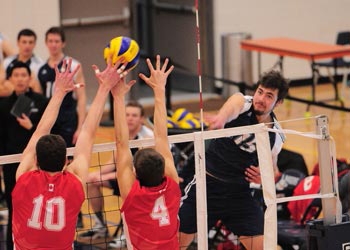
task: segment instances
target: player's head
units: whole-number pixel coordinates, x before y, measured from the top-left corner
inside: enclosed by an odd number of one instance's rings
[[[19,40],[23,37],[33,37],[35,42],[37,38],[37,37],[36,33],[33,30],[29,29],[23,29],[18,33],[17,37],[17,41],[21,41]]]
[[[17,38],[17,43],[19,51],[19,54],[25,57],[30,57],[33,55],[33,51],[35,47],[36,43],[37,37],[36,33],[32,30],[30,29],[23,29],[18,33]]]
[[[53,56],[56,56],[60,54],[65,46],[65,40],[66,40],[64,31],[63,30],[61,27],[50,27],[52,28],[48,29],[45,35],[45,43],[49,51],[49,54]]]
[[[136,178],[140,181],[141,186],[152,187],[157,186],[161,184],[163,180],[164,176],[165,162],[163,156],[155,150],[151,148],[140,149],[135,155],[134,158],[134,165],[136,174]]]
[[[45,135],[40,138],[37,143],[36,146],[37,164],[39,168],[45,171],[52,172],[57,172],[62,170],[66,163],[66,144],[63,138],[59,135],[48,134],[50,135]]]
[[[139,103],[135,101],[131,101],[127,103],[126,108],[126,118],[129,131],[133,133],[138,133],[140,130],[144,122],[144,110],[143,106]]]
[[[45,36],[45,40],[47,40],[49,35],[58,35],[63,43],[66,41],[65,33],[63,29],[61,27],[56,26],[49,28],[46,32]]]
[[[287,79],[284,78],[280,72],[273,70],[272,70],[263,74],[259,80],[257,84],[257,87],[261,86],[262,87],[278,91],[277,101],[281,101],[282,100],[286,97],[288,93],[289,85]]]
[[[10,68],[9,73],[9,78],[8,78],[12,84],[17,95],[25,93],[28,90],[31,79],[31,71],[28,65],[27,64],[20,61],[18,61],[14,63],[12,68]]]
[[[258,80],[257,88],[254,94],[253,99],[253,105],[255,114],[259,116],[267,115],[272,112],[274,108],[278,105],[282,103],[288,92],[288,83],[286,79],[282,76],[280,72],[276,71],[270,71],[264,74],[263,74],[259,81]]]

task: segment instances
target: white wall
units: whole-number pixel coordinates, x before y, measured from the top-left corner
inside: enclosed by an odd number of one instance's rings
[[[17,33],[24,28],[29,28],[34,30],[38,37],[35,53],[45,60],[48,56],[44,41],[46,30],[50,27],[59,24],[60,17],[59,16],[59,0],[0,0],[0,8],[1,12],[0,17],[0,32],[5,34],[12,42],[16,47]]]
[[[214,33],[216,76],[222,76],[221,53],[221,38],[222,34],[234,32],[247,32],[252,34],[253,38],[264,38],[282,36],[319,42],[334,43],[336,34],[340,30],[350,30],[350,0],[244,0],[213,0],[214,12]],[[36,53],[44,59],[47,58],[47,53],[44,43],[44,35],[46,30],[51,26],[59,24],[59,0],[0,0],[0,7],[1,11],[0,20],[0,31],[8,36],[15,44],[18,31],[23,28],[28,27],[33,29],[38,34],[38,40]],[[311,73],[309,63],[303,60],[290,58],[285,58],[285,76],[292,78],[300,78],[309,77]],[[275,62],[277,56],[262,54],[262,69],[265,70],[272,66]],[[255,81],[257,76],[256,63],[256,53],[253,53],[253,58],[254,68],[253,75]]]
[[[221,76],[222,61],[221,56],[221,38],[222,34],[234,32],[247,32],[252,34],[252,38],[287,37],[312,41],[330,43],[335,43],[336,33],[343,30],[350,30],[350,0],[247,0],[214,0],[214,34],[216,75]],[[284,70],[286,77],[293,78],[303,78],[311,76],[311,70],[308,61],[299,59],[285,58]],[[262,70],[268,70],[276,61],[278,57],[264,53],[262,56]],[[253,72],[254,80],[257,80],[257,53],[253,52]]]

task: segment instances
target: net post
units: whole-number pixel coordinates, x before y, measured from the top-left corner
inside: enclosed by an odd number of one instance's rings
[[[197,215],[197,235],[198,239],[197,241],[198,249],[208,249],[208,235],[207,216],[206,181],[205,156],[205,152],[204,141],[202,136],[202,132],[194,132],[194,139],[195,163],[196,189]]]
[[[267,127],[261,123],[263,131],[255,133],[257,151],[260,171],[262,183],[264,200],[266,207],[264,218],[264,248],[262,248],[266,250],[271,249],[276,249],[277,245],[277,212],[276,193],[275,186],[273,165],[271,148],[269,147],[270,143],[269,136],[267,130],[263,129]]]
[[[333,178],[332,171],[334,161],[337,159],[331,155],[331,147],[329,130],[328,121],[328,117],[324,115],[319,115],[321,116],[316,117],[316,133],[321,135],[322,139],[318,141],[318,156],[320,176],[320,194],[334,193],[336,189],[335,189],[334,185],[338,185],[337,183],[337,179]],[[326,199],[322,199],[322,206],[324,217],[323,221],[324,225],[329,225],[335,223],[339,223],[338,218],[341,218],[341,214],[338,214],[337,205],[337,197],[336,195],[332,198]]]

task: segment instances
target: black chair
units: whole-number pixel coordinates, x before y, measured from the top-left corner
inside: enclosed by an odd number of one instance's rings
[[[341,58],[335,58],[331,60],[327,61],[325,61],[315,62],[315,65],[320,67],[333,68],[334,70],[334,76],[337,76],[337,69],[340,68],[346,68],[350,67],[350,61],[347,61],[342,58],[344,57],[339,57]],[[344,32],[339,32],[337,35],[336,44],[339,45],[350,45],[350,31],[342,31]]]
[[[343,82],[343,91],[346,86],[347,82],[347,76],[349,72],[350,66],[350,61],[345,60],[343,57],[339,57],[328,61],[323,61],[315,62],[313,67],[317,68],[318,75],[320,75],[319,73],[319,69],[322,68],[327,68],[329,78],[334,85],[336,93],[336,99],[339,100],[338,96],[338,92],[336,86],[336,79],[338,75],[338,69],[341,68],[346,69],[345,73],[344,71]],[[343,32],[338,32],[336,40],[336,44],[339,45],[350,45],[350,31],[341,31]],[[332,76],[331,71],[332,70],[329,69],[333,69],[334,73]]]

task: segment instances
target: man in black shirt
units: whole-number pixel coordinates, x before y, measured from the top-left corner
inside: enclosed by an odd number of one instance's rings
[[[5,97],[0,100],[0,115],[1,119],[0,128],[0,155],[5,155],[22,153],[36,128],[45,109],[48,101],[43,95],[33,92],[29,86],[31,78],[31,71],[27,64],[20,62],[16,62],[13,66],[10,72],[9,79],[15,88],[11,96]],[[11,194],[16,182],[15,178],[18,165],[17,163],[3,165],[3,169],[5,189],[5,197],[9,211],[9,216],[7,238],[7,249],[9,250],[13,249],[12,236],[12,209]],[[29,113],[25,114],[21,114],[21,110],[15,114],[12,110],[14,105],[18,107],[18,100],[23,98],[30,103]]]

